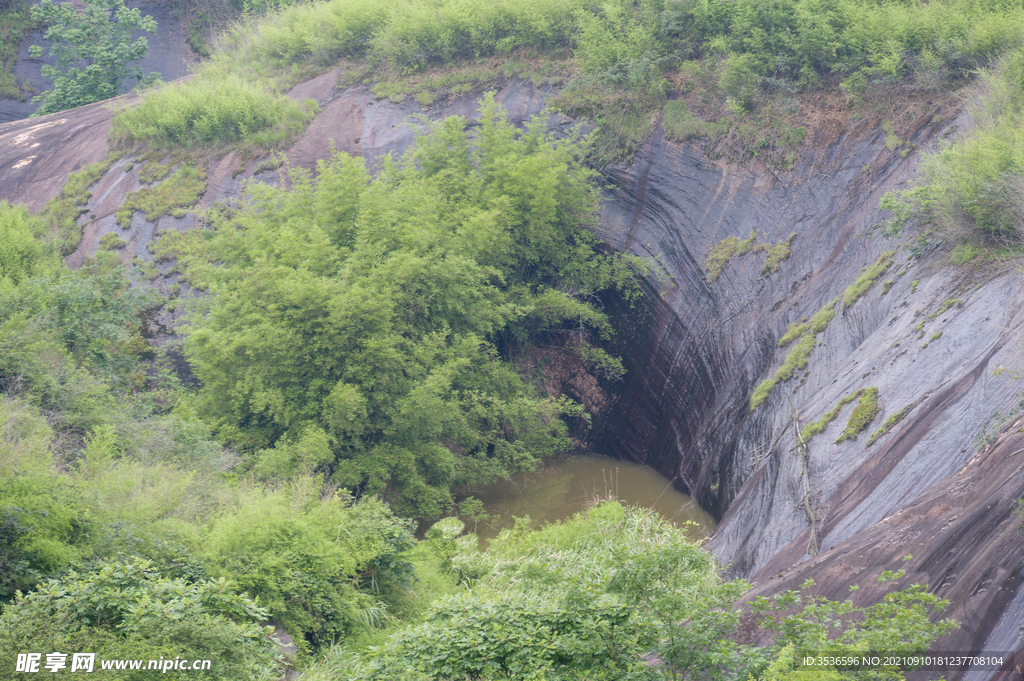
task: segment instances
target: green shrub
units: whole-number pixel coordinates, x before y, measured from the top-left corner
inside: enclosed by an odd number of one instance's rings
[[[514,354],[531,335],[572,322],[584,325],[584,344],[612,333],[607,316],[580,294],[566,295],[563,285],[578,293],[616,287],[634,295],[633,268],[644,262],[602,252],[588,227],[596,217],[597,196],[574,145],[545,136],[535,123],[517,132],[489,98],[474,138],[461,118],[450,118],[422,137],[401,162],[390,162],[371,183],[361,160],[340,154],[320,164],[316,178],[298,169],[287,172],[289,190],[253,185],[241,210],[210,216],[217,229],[166,235],[157,257],[177,257],[191,283],[211,288],[211,313],[193,327],[185,347],[202,386],[195,407],[218,427],[220,436],[238,446],[261,478],[286,477],[296,471],[329,464],[334,482],[360,495],[382,494],[399,514],[435,519],[452,506],[452,485],[495,480],[571,446],[560,415],[582,414],[576,404],[536,394],[498,353],[500,349]]]
[[[4,398],[0,402],[0,427],[6,435],[0,445],[0,461],[6,473],[0,481],[0,602],[7,602],[14,597],[16,591],[34,588],[38,581],[73,566],[86,554],[90,525],[90,515],[67,480],[58,475],[50,464],[49,446],[54,433],[37,410],[19,400]]]
[[[99,247],[108,250],[118,250],[123,248],[126,246],[126,242],[115,234],[113,233],[106,233],[99,239]]]
[[[14,206],[4,201],[0,201],[0,295],[10,290],[26,278],[52,270],[55,264],[53,259],[49,258],[45,248],[36,237],[40,227],[37,220],[31,216],[22,206]]]
[[[371,498],[354,505],[348,496],[340,493],[321,499],[321,484],[315,477],[300,477],[275,490],[256,488],[241,489],[204,533],[201,550],[214,574],[229,578],[268,609],[275,622],[316,648],[350,637],[359,630],[379,624],[386,613],[381,603],[365,591],[404,586],[405,564],[397,555],[412,546],[412,536],[408,521],[398,519],[380,502]]]
[[[1017,46],[997,66],[981,74],[984,94],[972,108],[973,128],[962,140],[947,145],[922,161],[920,186],[906,191],[887,194],[881,206],[895,213],[886,232],[896,233],[908,223],[928,225],[950,241],[959,242],[950,259],[957,264],[967,263],[983,253],[982,244],[1015,248],[1020,244],[1019,227],[1024,221],[1024,165],[1020,160],[1024,151],[1024,117],[1021,113],[1024,102],[1024,50]]]
[[[159,80],[159,73],[146,76],[140,63],[146,57],[148,44],[145,37],[132,38],[136,32],[156,33],[157,23],[151,16],[143,16],[139,8],[128,9],[123,0],[86,0],[79,8],[46,0],[31,6],[32,18],[48,27],[44,37],[49,42],[49,55],[57,64],[42,63],[42,76],[52,82],[52,88],[32,99],[41,103],[34,115],[52,113],[112,98],[122,94],[126,82],[133,81],[143,88]],[[29,54],[37,58],[41,56],[42,46],[29,46]]]
[[[28,5],[18,0],[0,1],[0,97],[24,101],[26,97],[26,88],[18,83],[13,71],[17,59],[19,46],[31,31],[36,22],[32,19]]]

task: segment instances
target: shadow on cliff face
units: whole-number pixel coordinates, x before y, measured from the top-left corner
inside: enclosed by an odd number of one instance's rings
[[[1024,292],[1014,269],[953,269],[938,254],[915,261],[899,250],[889,266],[859,300],[843,308],[813,342],[808,365],[774,388],[762,406],[752,413],[748,402],[755,384],[774,373],[789,350],[776,347],[786,329],[839,296],[883,253],[898,247],[867,229],[884,218],[877,206],[883,194],[911,178],[918,154],[887,150],[881,120],[846,121],[847,111],[822,109],[794,169],[783,172],[707,158],[695,144],[673,144],[656,133],[631,167],[609,167],[602,235],[614,246],[656,259],[665,275],[646,282],[647,296],[634,308],[608,300],[619,330],[616,342],[629,368],[600,426],[596,449],[653,466],[722,520],[709,546],[734,573],[761,582],[760,593],[786,589],[812,576],[825,596],[845,599],[849,585],[861,584],[866,599],[875,570],[907,568],[907,580],[927,580],[938,594],[949,599],[966,628],[943,643],[948,649],[1014,649],[1024,622],[1024,597],[1017,594],[1020,542],[1009,516],[1012,500],[1024,494],[1024,470],[1015,431],[976,456],[978,435],[993,431],[992,416],[1017,405],[1021,388],[1008,374],[993,375],[999,365],[1019,369],[1022,349],[1020,305]],[[290,164],[311,168],[335,148],[364,157],[373,168],[383,154],[404,152],[416,132],[415,116],[476,115],[478,92],[452,98],[426,109],[410,101],[399,104],[376,100],[364,87],[335,91],[336,71],[295,87],[293,97],[316,99],[324,109],[287,153]],[[25,202],[35,211],[60,190],[69,171],[106,156],[110,111],[99,103],[73,112],[0,125],[0,198]],[[139,180],[122,159],[96,185],[82,220],[82,247],[67,260],[72,266],[95,254],[100,236],[115,229],[128,243],[125,256],[152,260],[147,247],[158,229],[191,229],[192,217],[147,220],[138,212],[122,234],[113,213]],[[208,185],[199,207],[237,196],[245,180],[278,182],[278,174],[229,154],[207,160]],[[703,268],[710,250],[726,237],[746,238],[753,230],[759,243],[776,245],[795,232],[789,257],[767,274],[763,251],[728,260],[719,278],[710,284]],[[800,451],[797,430],[832,410],[845,396],[877,387],[879,412],[862,434],[836,444],[855,405],[848,404]],[[542,112],[548,92],[513,79],[496,96],[515,122]],[[923,115],[899,132],[920,150],[951,130]],[[173,263],[160,263],[156,286],[174,283]],[[550,117],[550,126],[570,126],[569,119]],[[935,112],[955,121],[957,111]]]

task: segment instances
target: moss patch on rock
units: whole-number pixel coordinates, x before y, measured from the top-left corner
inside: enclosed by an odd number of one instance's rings
[[[835,314],[836,298],[823,305],[806,323],[791,323],[787,331],[778,342],[778,346],[782,347],[799,338],[796,344],[790,351],[783,363],[772,377],[761,382],[755,389],[750,401],[750,411],[756,410],[765,400],[777,383],[792,377],[796,370],[805,367],[816,345],[817,334],[824,332]]]
[[[798,235],[794,232],[789,235],[786,239],[771,247],[765,246],[760,247],[767,253],[766,261],[761,275],[766,275],[774,272],[778,270],[782,262],[789,258],[792,252],[791,247],[792,242]]]

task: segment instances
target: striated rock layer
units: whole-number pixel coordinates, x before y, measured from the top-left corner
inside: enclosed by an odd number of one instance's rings
[[[919,154],[941,136],[957,134],[958,111],[936,111],[900,126],[907,145],[890,151],[879,119],[849,120],[843,108],[805,104],[809,133],[791,171],[710,159],[693,143],[675,144],[656,131],[632,165],[609,168],[602,236],[616,247],[651,257],[662,270],[644,282],[649,294],[633,308],[611,299],[620,332],[616,342],[630,369],[594,438],[606,452],[653,466],[722,519],[709,545],[734,574],[757,581],[759,594],[794,588],[812,576],[817,594],[844,600],[855,583],[859,601],[870,603],[887,590],[927,581],[965,625],[936,646],[949,651],[1022,649],[1024,593],[1019,593],[1022,541],[1010,510],[1024,491],[1024,438],[1017,431],[1020,394],[1022,283],[1014,267],[955,268],[933,249],[918,260],[868,228],[882,219],[879,198],[911,177]],[[422,116],[475,115],[479,92],[449,99],[428,108],[375,100],[364,87],[336,91],[337,73],[331,72],[295,88],[295,98],[316,98],[324,109],[287,153],[290,164],[312,168],[335,148],[365,157],[373,167],[382,155],[407,149]],[[110,110],[97,106],[0,126],[0,198],[23,202],[36,210],[58,191],[69,171],[105,156]],[[128,192],[138,189],[138,172],[121,159],[97,185],[83,219],[83,244],[67,261],[74,267],[95,252],[101,234],[115,231],[129,243],[124,258],[153,259],[146,248],[157,229],[190,229],[193,217],[147,220],[138,212],[125,232],[112,216]],[[800,322],[837,297],[884,253],[894,250],[891,264],[858,301],[842,309],[819,335],[806,368],[777,386],[758,410],[751,412],[748,400],[758,382],[773,375],[791,348],[776,347],[790,322]],[[246,180],[277,182],[277,174],[231,154],[208,161],[208,187],[199,207],[236,196]],[[797,430],[832,409],[844,396],[876,387],[879,412],[861,435],[836,444],[857,401],[847,404],[824,430],[801,446]],[[711,249],[726,237],[746,238],[753,231],[758,244],[774,246],[794,235],[790,256],[768,273],[763,250],[732,258],[712,283],[703,268]],[[496,96],[515,122],[542,113],[547,92],[513,79]],[[907,575],[891,585],[877,584],[879,571],[903,569]],[[160,263],[159,287],[174,283],[173,263]],[[869,443],[869,437],[899,412],[904,417]],[[1009,672],[969,678],[1011,678]],[[551,127],[572,122],[552,116]]]

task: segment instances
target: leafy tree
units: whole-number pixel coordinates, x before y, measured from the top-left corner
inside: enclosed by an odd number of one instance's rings
[[[195,405],[227,441],[252,453],[249,464],[262,479],[285,478],[307,471],[322,471],[355,494],[381,494],[399,515],[434,519],[452,506],[451,487],[504,477],[571,446],[561,414],[581,414],[577,405],[536,393],[504,358],[519,353],[538,332],[559,331],[595,365],[614,366],[614,361],[588,341],[612,333],[607,317],[594,303],[598,291],[616,286],[631,291],[631,258],[601,252],[589,227],[596,221],[597,195],[571,141],[556,141],[534,125],[522,134],[490,100],[484,105],[478,137],[471,137],[464,118],[451,117],[423,136],[404,160],[389,162],[371,183],[361,160],[339,154],[319,166],[315,179],[297,169],[289,172],[290,190],[251,186],[248,206],[210,216],[214,230],[169,235],[160,249],[179,258],[193,284],[211,289],[209,314],[195,317],[185,348],[203,386]]]
[[[52,80],[54,87],[32,99],[42,103],[35,115],[51,113],[111,98],[120,94],[125,84],[134,78],[140,86],[150,85],[158,79],[158,73],[143,78],[143,68],[137,63],[147,55],[148,43],[144,36],[131,41],[132,33],[140,30],[150,33],[156,32],[156,21],[151,17],[142,15],[140,9],[128,9],[122,0],[85,0],[85,8],[79,12],[71,3],[55,3],[51,0],[44,0],[31,8],[33,20],[46,22],[50,26],[44,37],[51,43],[50,52],[57,60],[56,66],[44,65],[41,73]],[[31,46],[30,51],[33,56],[41,57],[42,46]]]

